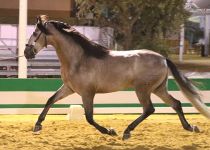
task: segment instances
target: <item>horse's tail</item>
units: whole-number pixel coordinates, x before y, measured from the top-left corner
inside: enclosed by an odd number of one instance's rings
[[[182,92],[192,104],[199,112],[209,119],[210,119],[210,111],[206,105],[202,102],[200,95],[198,92],[198,90],[189,79],[179,72],[177,68],[173,62],[168,59],[166,59],[167,64],[170,69],[171,72],[179,86]]]

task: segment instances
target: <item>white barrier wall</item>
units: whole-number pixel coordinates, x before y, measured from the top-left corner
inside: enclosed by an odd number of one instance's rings
[[[61,86],[62,82],[60,79],[0,79],[0,93],[1,97],[0,104],[0,114],[39,114],[42,110],[48,98]],[[126,89],[128,90],[104,94],[96,94],[94,101],[94,113],[97,114],[120,113],[142,113],[142,107],[139,103],[134,91],[131,89]],[[78,104],[82,104],[80,96],[76,94],[74,94],[67,97],[53,105],[52,109],[50,110],[49,114],[66,114],[68,109],[70,105]],[[174,97],[182,102],[183,108],[185,113],[197,113],[197,110],[194,109],[186,98],[182,94],[178,89],[173,79],[169,79],[168,86],[170,92]],[[210,106],[210,79],[195,79],[202,84],[200,88],[201,92],[203,95],[203,100],[209,108]],[[169,106],[165,104],[156,96],[152,94],[152,101],[157,113],[175,113]]]

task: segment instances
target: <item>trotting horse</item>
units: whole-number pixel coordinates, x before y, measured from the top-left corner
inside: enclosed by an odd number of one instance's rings
[[[54,103],[71,94],[76,93],[82,97],[83,106],[85,111],[86,120],[103,134],[113,135],[117,135],[114,129],[108,129],[98,124],[93,117],[93,100],[96,93],[105,93],[117,91],[127,88],[132,88],[134,89],[139,100],[143,107],[143,113],[125,129],[123,136],[123,140],[130,138],[132,130],[147,117],[154,113],[155,110],[150,99],[152,92],[159,97],[166,103],[170,105],[177,113],[184,129],[191,131],[199,132],[199,129],[195,126],[190,125],[185,118],[180,101],[171,96],[166,89],[169,68],[182,92],[199,112],[208,118],[210,118],[210,112],[207,106],[202,102],[197,90],[190,80],[179,72],[173,62],[159,54],[152,51],[146,50],[118,51],[111,51],[104,47],[89,40],[69,25],[65,23],[57,21],[49,20],[48,16],[42,15],[38,17],[35,30],[31,36],[25,49],[25,57],[28,59],[34,58],[39,51],[48,45],[54,46],[61,64],[61,77],[63,81],[63,84],[60,88],[47,102],[34,127],[34,132],[39,132],[42,128],[41,124],[44,120],[49,109]]]

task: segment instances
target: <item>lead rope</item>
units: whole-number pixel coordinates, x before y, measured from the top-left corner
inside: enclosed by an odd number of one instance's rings
[[[24,57],[24,55],[20,55],[22,56],[18,56],[5,58],[0,59],[0,61],[9,60],[17,58]]]

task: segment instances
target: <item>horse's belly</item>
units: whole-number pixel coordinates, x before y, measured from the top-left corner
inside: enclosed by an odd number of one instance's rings
[[[133,87],[133,82],[129,79],[126,80],[122,79],[111,78],[108,80],[103,80],[99,83],[98,81],[96,88],[97,86],[97,92],[100,93],[106,93],[118,91]]]
[[[109,87],[105,88],[107,87],[102,87],[104,88],[97,89],[96,93],[109,93],[119,91],[120,91],[130,88],[128,87],[110,87],[112,88]]]

